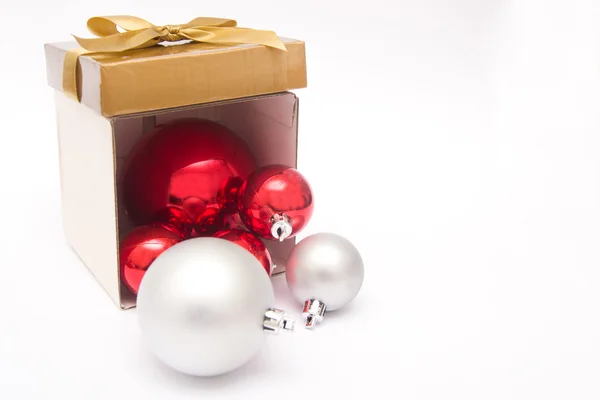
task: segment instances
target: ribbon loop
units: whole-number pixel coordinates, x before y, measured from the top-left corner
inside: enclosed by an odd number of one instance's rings
[[[141,18],[130,16],[105,16],[103,17],[93,17],[87,20],[87,28],[92,34],[99,37],[103,37],[121,33],[117,28],[120,28],[126,31],[133,31],[145,29],[153,27],[153,24]]]
[[[63,88],[66,94],[79,100],[77,92],[77,63],[79,55],[99,52],[112,53],[154,46],[162,42],[175,42],[188,39],[193,42],[201,42],[217,44],[257,44],[280,50],[287,51],[285,46],[274,32],[238,27],[236,20],[208,17],[198,17],[183,25],[170,25],[156,26],[141,18],[133,16],[105,16],[90,18],[87,23],[88,30],[97,38],[86,39],[73,36],[82,48],[72,50],[67,53],[63,73]],[[121,32],[120,28],[126,32]]]

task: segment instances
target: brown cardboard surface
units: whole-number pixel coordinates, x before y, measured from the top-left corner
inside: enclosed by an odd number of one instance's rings
[[[93,54],[80,57],[81,103],[106,116],[112,116],[158,110],[279,92],[306,87],[306,67],[304,42],[292,39],[280,38],[288,50],[284,52],[258,45],[239,45],[223,46],[201,43],[176,44],[109,54]],[[46,44],[47,75],[49,85],[57,90],[62,91],[62,72],[66,51],[77,46],[74,42]]]

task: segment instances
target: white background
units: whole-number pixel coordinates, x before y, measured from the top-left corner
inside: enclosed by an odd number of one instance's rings
[[[108,0],[95,2],[1,0],[0,91],[1,104],[0,184],[0,399],[336,399],[345,398],[420,399],[600,399],[600,162],[600,5],[597,1],[469,0],[372,0],[365,2],[311,0],[200,1]],[[183,22],[198,15],[235,17],[241,25],[267,29],[307,41],[309,88],[298,92],[301,98],[300,170],[311,180],[317,200],[316,214],[306,233],[329,230],[348,236],[361,251],[367,268],[363,290],[350,306],[329,316],[317,330],[270,337],[260,357],[233,374],[214,379],[198,379],[180,375],[157,363],[141,344],[135,311],[119,312],[64,241],[61,230],[58,162],[52,92],[46,85],[43,42],[67,40],[70,33],[86,36],[85,20],[92,15],[135,14],[159,24]],[[281,278],[275,280],[279,305],[300,316]]]

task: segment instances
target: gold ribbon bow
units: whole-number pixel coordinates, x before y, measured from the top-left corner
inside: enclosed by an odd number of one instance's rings
[[[63,73],[63,89],[66,94],[78,99],[77,82],[77,63],[80,55],[92,53],[111,53],[154,46],[162,42],[173,42],[185,40],[217,44],[258,44],[285,51],[286,47],[274,32],[237,27],[237,21],[229,19],[202,17],[196,18],[183,25],[174,25],[156,26],[145,20],[134,16],[106,16],[90,18],[87,22],[88,30],[98,38],[88,39],[73,36],[82,48],[70,50],[66,55]],[[125,32],[120,32],[117,28],[121,28]]]

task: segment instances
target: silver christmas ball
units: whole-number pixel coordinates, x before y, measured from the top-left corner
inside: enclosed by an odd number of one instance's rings
[[[195,238],[178,243],[161,254],[152,264],[142,280],[137,299],[137,309],[140,326],[144,340],[149,348],[162,362],[183,373],[199,376],[214,376],[229,372],[245,364],[262,348],[265,330],[277,333],[279,329],[293,329],[292,321],[286,318],[282,311],[270,308],[274,302],[274,294],[270,279],[259,261],[249,252],[240,246],[227,240],[212,238]]]
[[[318,322],[322,320],[326,310],[332,311],[340,308],[352,301],[358,293],[362,285],[364,276],[364,267],[362,259],[356,247],[349,241],[343,237],[332,233],[319,233],[308,237],[299,242],[292,253],[286,267],[286,277],[289,288],[296,299],[305,305],[303,315],[307,321],[306,327],[311,328]]]

